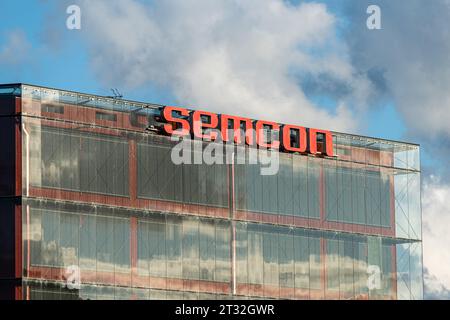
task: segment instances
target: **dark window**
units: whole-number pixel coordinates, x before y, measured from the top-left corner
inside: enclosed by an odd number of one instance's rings
[[[325,207],[327,220],[332,221],[378,226],[389,227],[391,219],[390,216],[391,211],[390,206],[391,193],[390,176],[379,171],[378,167],[358,168],[351,168],[341,167],[345,164],[335,163],[329,161],[325,167],[325,194],[326,200]]]
[[[118,115],[109,113],[101,112],[96,112],[96,119],[98,120],[115,121],[117,120],[117,116]]]
[[[31,182],[34,186],[43,187],[118,195],[128,195],[129,189],[128,183],[129,173],[128,162],[129,150],[127,141],[119,138],[83,133],[66,130],[49,128],[42,128],[41,131],[32,131],[32,138],[34,142],[30,151],[31,163]]]
[[[43,103],[41,107],[42,112],[50,113],[63,114],[64,114],[64,106],[60,105],[48,104]]]
[[[159,143],[152,141],[150,136],[148,143],[139,143],[137,147],[138,169],[138,196],[145,198],[167,200],[192,204],[198,204],[222,207],[228,207],[227,172],[227,168],[225,164],[214,164],[210,165],[204,164],[174,164],[171,157],[172,145],[167,142]],[[192,153],[190,153],[191,159],[193,159]]]

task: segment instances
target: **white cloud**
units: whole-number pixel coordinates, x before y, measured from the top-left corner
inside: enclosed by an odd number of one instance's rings
[[[411,135],[417,137],[430,137],[434,139],[441,139],[440,135],[450,136],[449,116],[450,110],[450,57],[450,35],[449,31],[450,11],[450,0],[425,1],[421,0],[410,0],[406,3],[402,1],[382,0],[377,1],[382,13],[382,30],[372,31],[358,26],[364,25],[367,15],[363,14],[368,5],[372,4],[373,0],[361,0],[359,1],[346,1],[350,8],[349,14],[354,23],[348,32],[348,42],[352,44],[351,51],[355,66],[359,69],[365,71],[375,68],[383,72],[384,86],[395,100],[399,111],[405,120]]]
[[[442,284],[440,280],[435,276],[434,275],[430,275],[427,269],[425,267],[424,271],[424,275],[425,289],[424,299],[429,300],[446,300],[450,299],[450,290]]]
[[[338,102],[339,107],[332,112],[320,108],[308,99],[299,84],[299,76],[306,75],[317,78],[325,76],[345,84],[351,91],[350,98],[363,105],[371,88],[365,77],[357,76],[349,61],[346,49],[338,40],[335,33],[335,18],[323,4],[309,3],[294,6],[280,0],[181,0],[168,0],[155,2],[147,6],[136,0],[89,1],[81,1],[83,16],[83,31],[87,35],[94,58],[92,64],[105,83],[117,85],[122,84],[132,87],[150,83],[169,88],[181,104],[222,112],[338,130],[354,130],[355,122],[348,105],[347,97]]]
[[[427,295],[431,296],[438,297],[442,294],[448,295],[450,291],[450,235],[449,229],[450,223],[450,184],[442,183],[438,177],[431,176],[423,182],[423,188],[422,200],[423,208],[423,245],[424,265],[427,271],[426,284],[427,290]]]

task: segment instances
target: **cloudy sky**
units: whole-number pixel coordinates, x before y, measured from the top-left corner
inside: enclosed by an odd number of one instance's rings
[[[447,162],[450,152],[450,0],[331,0],[325,1],[271,0],[41,0],[0,0],[0,83],[24,82],[105,95],[110,95],[109,88],[119,88],[126,98],[165,104],[173,104],[200,107],[205,109],[386,138],[420,143],[422,148],[422,190],[424,247],[425,293],[427,298],[450,298],[450,231],[450,171]],[[67,30],[66,25],[66,9],[71,3],[81,7],[81,30]],[[366,27],[367,7],[373,3],[381,8],[381,30],[370,30]]]

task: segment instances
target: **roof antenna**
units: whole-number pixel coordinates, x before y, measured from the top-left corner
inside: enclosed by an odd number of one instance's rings
[[[112,89],[114,88],[111,89],[111,90],[113,94],[114,95],[109,97],[109,98],[118,99],[122,99],[123,97],[123,96],[119,91],[117,88]]]

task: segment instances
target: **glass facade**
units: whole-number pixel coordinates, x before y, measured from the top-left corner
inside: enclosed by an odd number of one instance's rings
[[[15,105],[8,114],[21,120],[15,125],[21,151],[15,158],[20,184],[14,187],[22,202],[14,205],[20,216],[21,287],[20,298],[27,299],[357,299],[419,299],[423,298],[419,148],[415,145],[333,132],[334,157],[280,153],[278,174],[265,176],[260,174],[261,164],[239,164],[238,151],[232,164],[174,164],[170,157],[175,142],[153,130],[160,106],[25,85],[1,87],[0,97],[15,97]],[[195,141],[187,141],[193,146],[190,156],[196,156]],[[74,277],[81,282],[73,288]],[[244,153],[249,153],[251,148],[245,146]]]

